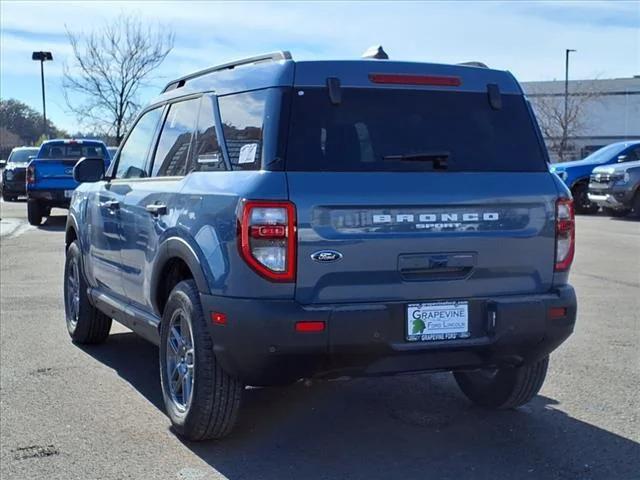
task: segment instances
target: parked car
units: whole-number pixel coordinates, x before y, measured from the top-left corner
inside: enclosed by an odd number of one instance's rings
[[[1,183],[1,194],[4,201],[15,201],[18,197],[26,195],[25,182],[25,173],[28,162],[33,159],[38,151],[38,147],[17,147],[12,150],[2,172]]]
[[[598,167],[594,169],[590,179],[588,196],[590,201],[602,208],[604,212],[613,216],[622,216],[632,212],[636,217],[640,217],[640,160],[611,165]]]
[[[531,109],[512,74],[480,67],[370,60],[294,62],[286,51],[215,67],[175,80],[139,115],[107,173],[100,160],[84,159],[75,166],[76,181],[83,182],[73,196],[67,221],[64,288],[67,329],[74,343],[105,342],[114,318],[160,347],[160,376],[165,407],[176,431],[189,439],[219,438],[232,431],[245,385],[280,385],[304,379],[452,370],[460,387],[470,400],[488,408],[512,408],[528,402],[538,392],[545,378],[550,354],[572,333],[576,317],[576,296],[567,279],[574,254],[574,211],[568,188],[547,169],[548,158]]]
[[[85,157],[98,158],[103,162],[105,169],[110,163],[110,157],[103,142],[97,140],[77,139],[57,139],[44,142],[37,153],[36,158],[28,164],[26,175],[27,205],[28,222],[32,225],[40,225],[44,217],[49,215],[52,207],[68,208],[71,196],[78,184],[73,177],[73,169],[79,159]]]
[[[594,168],[601,165],[608,165],[630,161],[640,160],[640,140],[619,142],[608,145],[598,150],[581,160],[559,163],[551,166],[550,170],[558,175],[571,190],[575,204],[576,213],[588,214],[589,213],[595,213],[598,209],[598,205],[589,201],[588,192],[589,178]]]

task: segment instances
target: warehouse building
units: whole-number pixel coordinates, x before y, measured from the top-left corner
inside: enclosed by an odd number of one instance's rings
[[[569,81],[569,115],[567,141],[563,156],[564,161],[583,158],[604,145],[625,140],[640,139],[640,75],[628,78]],[[562,125],[564,114],[564,81],[523,82],[522,86],[533,105],[553,162],[558,161],[558,145],[562,136]]]

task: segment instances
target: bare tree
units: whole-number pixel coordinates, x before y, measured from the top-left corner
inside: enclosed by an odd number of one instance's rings
[[[67,29],[67,35],[73,51],[72,65],[65,64],[63,74],[63,86],[66,103],[70,110],[77,115],[80,122],[89,124],[95,129],[115,137],[119,143],[139,108],[138,99],[138,90],[148,80],[151,73],[162,63],[173,47],[174,33],[158,26],[144,26],[141,21],[134,17],[121,14],[117,19],[88,34],[74,34]]]
[[[588,111],[589,105],[598,100],[601,95],[597,90],[594,81],[585,81],[574,85],[573,92],[570,92],[567,102],[567,111],[565,117],[564,95],[557,93],[542,93],[532,92],[528,95],[532,104],[544,138],[550,151],[556,154],[560,161],[564,161],[567,154],[571,149],[570,139],[579,136],[584,133],[588,125]]]

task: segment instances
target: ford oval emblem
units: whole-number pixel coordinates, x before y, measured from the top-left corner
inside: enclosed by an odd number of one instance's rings
[[[324,263],[332,262],[340,260],[344,256],[340,252],[333,250],[322,250],[312,254],[311,257],[314,261]]]

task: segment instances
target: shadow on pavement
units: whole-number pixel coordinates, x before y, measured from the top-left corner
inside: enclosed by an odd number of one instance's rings
[[[490,412],[471,406],[461,395],[449,373],[389,378],[373,378],[342,382],[322,382],[306,387],[299,383],[289,387],[247,389],[238,425],[233,434],[225,440],[199,443],[183,442],[190,450],[230,480],[252,478],[281,480],[286,478],[309,479],[337,478],[378,479],[418,479],[427,478],[452,479],[633,479],[640,473],[640,444],[569,416],[550,398],[540,395],[528,405],[515,411]],[[84,348],[85,352],[113,369],[158,408],[163,409],[157,366],[158,349],[130,332],[112,335],[106,345]]]

